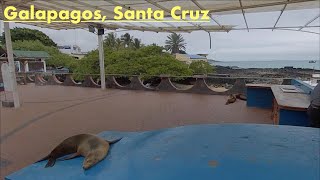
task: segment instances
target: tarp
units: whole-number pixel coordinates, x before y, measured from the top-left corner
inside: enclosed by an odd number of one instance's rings
[[[119,180],[165,180],[192,179],[196,180],[209,179],[213,180],[218,179],[257,179],[262,180],[279,179],[302,180],[300,179],[316,180],[320,179],[319,170],[320,155],[319,151],[320,143],[320,129],[303,127],[245,124],[228,124],[223,125],[196,125],[144,132],[104,132],[99,135],[108,140],[124,137],[121,141],[113,145],[106,159],[85,172],[82,168],[83,157],[65,161],[57,161],[53,168],[44,168],[46,161],[31,165],[6,177],[7,180],[31,180],[44,179],[48,180],[55,179],[75,179],[80,180],[84,179]]]

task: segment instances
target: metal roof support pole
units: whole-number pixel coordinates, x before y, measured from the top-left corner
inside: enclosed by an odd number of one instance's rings
[[[288,4],[285,4],[280,13],[280,14],[277,19],[272,30],[272,32],[275,28],[280,19]],[[287,0],[288,2],[290,1],[288,0]]]
[[[100,27],[98,27],[98,42],[99,48],[98,46],[99,53],[99,57],[100,73],[101,85],[101,89],[104,90],[106,89],[105,78],[105,71],[104,58],[104,54],[103,41],[104,29]]]
[[[154,5],[155,6],[168,13],[172,13],[170,12],[172,11],[160,5],[156,2],[155,2],[152,0],[144,0],[150,4]],[[209,32],[207,31],[199,25],[194,24],[194,23],[189,22],[187,23],[191,24],[196,27],[200,30],[205,30],[203,31]],[[167,24],[171,26],[173,25],[169,24]],[[179,28],[178,26],[177,28]],[[183,28],[182,30],[184,30]]]
[[[121,6],[126,9],[129,10],[136,10],[130,7],[127,7],[127,6],[118,2],[115,2],[111,0],[108,0],[107,2],[117,6]],[[161,30],[162,29],[155,26],[151,25],[150,24],[145,22],[142,22],[141,23],[150,26],[148,27],[152,27],[157,28]],[[162,22],[163,23],[168,25],[172,27],[176,27],[170,24],[171,23]],[[130,23],[125,23],[128,24],[132,24]],[[173,32],[171,31],[171,33],[175,33]],[[148,30],[147,26],[146,29]]]
[[[300,31],[304,28],[305,28],[314,21],[320,17],[320,14],[318,14],[318,15],[306,23],[305,25],[298,29],[298,31]]]
[[[10,31],[9,22],[4,22],[4,28],[6,45],[8,62],[9,62],[9,66],[10,80],[12,85],[12,89],[14,105],[15,108],[19,108],[20,107],[20,103],[19,96],[17,88],[17,83],[16,78],[14,61],[13,54],[12,44]]]
[[[196,0],[191,0],[196,6],[202,10],[205,10],[205,8],[200,5]],[[225,29],[217,20],[212,17],[212,15],[210,15],[210,18],[218,25],[223,29]]]
[[[249,29],[248,24],[246,18],[245,13],[241,0],[239,0],[240,5],[243,16],[247,29],[248,33],[249,31]]]
[[[210,43],[209,41],[210,45],[210,50],[212,47],[212,42],[211,33],[209,32],[208,31],[209,37]]]
[[[210,13],[214,13],[230,11],[246,9],[250,9],[266,7],[281,5],[288,4],[296,4],[306,2],[318,1],[316,0],[290,0],[289,2],[285,1],[275,1],[277,2],[272,1],[267,3],[255,4],[251,5],[247,5],[240,7],[235,6],[223,8],[214,10],[212,9],[211,8]]]

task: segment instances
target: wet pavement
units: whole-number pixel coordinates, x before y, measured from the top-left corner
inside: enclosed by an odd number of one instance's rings
[[[230,123],[255,123],[272,124],[271,115],[271,110],[258,109],[254,108],[247,108],[245,101],[239,101],[230,105],[225,105],[228,96],[174,93],[158,92],[134,91],[108,89],[104,91],[99,89],[91,88],[56,86],[36,86],[32,84],[22,86],[18,86],[22,103],[22,107],[18,109],[2,108],[0,112],[1,122],[1,172],[1,179],[5,176],[38,160],[46,155],[61,141],[66,138],[75,134],[82,133],[98,133],[109,130],[126,131],[141,131],[195,124]]]

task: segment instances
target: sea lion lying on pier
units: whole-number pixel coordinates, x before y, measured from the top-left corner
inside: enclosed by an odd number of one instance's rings
[[[232,94],[231,95],[230,94],[226,103],[226,105],[233,103],[236,101],[236,96]]]
[[[38,162],[49,159],[45,167],[53,167],[57,159],[66,155],[71,155],[63,159],[65,160],[74,158],[80,156],[84,156],[85,158],[83,164],[83,169],[86,170],[93,166],[105,158],[108,152],[110,145],[115,143],[121,140],[121,138],[113,141],[107,141],[97,136],[89,134],[79,134],[66,139],[52,150],[51,153],[39,161]]]
[[[241,94],[236,94],[236,98],[241,100],[246,101],[247,99],[247,97],[245,95]]]
[[[245,95],[241,94],[235,94],[237,95],[231,94],[231,96],[230,94],[226,103],[226,105],[236,102],[237,98],[238,99],[246,101],[247,99],[247,97]]]

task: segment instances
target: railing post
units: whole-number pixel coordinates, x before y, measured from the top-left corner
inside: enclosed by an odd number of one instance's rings
[[[102,28],[98,28],[98,39],[99,49],[98,47],[99,51],[99,57],[100,71],[101,85],[101,89],[104,90],[106,89],[105,78],[105,73],[104,56],[103,39],[104,29]]]
[[[10,31],[9,22],[4,22],[4,29],[6,45],[7,55],[9,66],[10,79],[12,87],[13,99],[15,109],[20,107],[20,101],[17,87],[17,83],[15,71],[15,66],[14,62],[12,44]],[[2,3],[2,9],[6,8],[5,7],[3,0]]]

